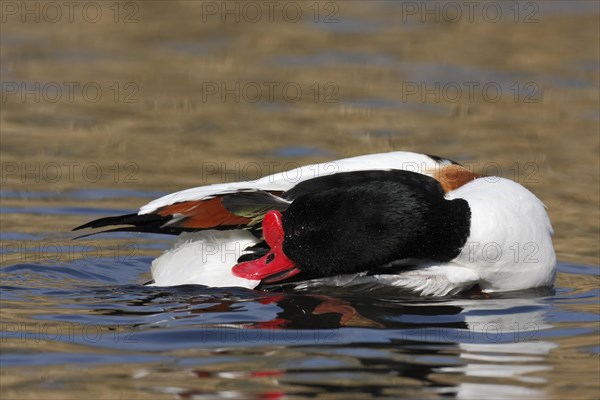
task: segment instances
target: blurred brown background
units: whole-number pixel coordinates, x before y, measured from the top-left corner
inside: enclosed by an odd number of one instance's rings
[[[597,2],[478,2],[469,6],[459,2],[276,2],[269,6],[259,2],[84,2],[68,7],[58,2],[2,3],[1,48],[2,101],[1,128],[2,187],[12,193],[39,192],[63,193],[57,198],[12,195],[2,199],[3,207],[32,207],[56,204],[72,206],[98,205],[134,209],[146,201],[134,198],[84,200],[68,193],[80,189],[129,189],[167,192],[218,181],[247,179],[306,163],[354,155],[400,149],[435,154],[468,163],[483,173],[500,174],[524,184],[547,204],[554,226],[559,260],[598,265],[599,183],[599,27]],[[2,231],[64,233],[88,218],[77,216],[35,215],[35,219],[5,212],[2,217]]]

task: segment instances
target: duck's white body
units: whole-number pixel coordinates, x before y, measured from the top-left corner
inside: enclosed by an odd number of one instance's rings
[[[250,232],[243,230],[237,230],[223,231],[211,230],[205,231],[181,234],[171,249],[166,251],[159,257],[152,262],[151,270],[154,281],[153,285],[160,286],[172,286],[188,284],[200,284],[212,287],[230,287],[234,286],[254,289],[261,281],[247,279],[238,277],[231,273],[231,268],[236,264],[244,249],[259,242]]]
[[[508,291],[552,285],[555,277],[555,255],[551,240],[552,230],[545,208],[541,201],[521,185],[500,177],[486,177],[473,180],[445,193],[447,199],[465,199],[471,210],[471,229],[469,237],[459,256],[450,262],[441,264],[425,260],[406,260],[408,265],[418,265],[396,275],[369,275],[364,274],[342,275],[298,283],[299,288],[327,285],[344,286],[369,283],[392,285],[423,295],[440,296],[456,293],[477,284],[485,292]],[[246,247],[256,244],[259,240],[245,230],[207,231],[182,234],[172,249],[167,251],[152,263],[152,273],[155,285],[164,286],[187,284],[199,284],[218,287],[227,286],[256,287],[260,281],[237,277],[230,271]],[[209,199],[217,195],[251,190],[287,191],[303,180],[349,171],[399,169],[408,170],[439,178],[440,169],[450,165],[450,161],[431,158],[426,155],[404,152],[391,152],[357,157],[302,167],[294,170],[265,177],[255,181],[220,184],[194,188],[171,194],[151,202],[140,209],[140,215],[154,212],[162,207],[182,202]]]

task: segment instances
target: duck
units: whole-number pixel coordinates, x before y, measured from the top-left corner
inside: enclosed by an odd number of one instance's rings
[[[215,287],[235,286],[258,289],[290,285],[299,290],[310,290],[325,286],[360,288],[392,287],[421,296],[441,297],[476,289],[484,293],[513,291],[553,286],[556,273],[556,259],[552,241],[553,230],[544,205],[532,192],[516,182],[500,177],[482,176],[454,161],[433,155],[397,151],[371,154],[304,166],[251,181],[214,184],[187,189],[161,197],[141,207],[137,213],[102,218],[88,222],[73,229],[113,227],[97,233],[119,231],[165,233],[178,236],[173,246],[152,262],[152,285],[167,286],[194,284]]]

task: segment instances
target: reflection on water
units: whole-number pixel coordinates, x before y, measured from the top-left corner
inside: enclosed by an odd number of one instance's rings
[[[117,266],[110,259],[91,262],[83,260],[52,266],[21,264],[4,267],[2,274],[2,305],[12,311],[4,313],[2,331],[4,367],[45,369],[65,363],[102,369],[102,365],[131,364],[127,382],[150,393],[170,393],[182,398],[193,396],[229,396],[314,395],[339,391],[373,396],[412,397],[453,395],[462,398],[479,398],[483,393],[493,391],[495,398],[536,398],[548,396],[549,372],[562,366],[551,363],[551,354],[559,348],[561,339],[574,335],[597,335],[597,314],[564,310],[560,304],[574,300],[566,288],[558,288],[559,296],[549,289],[495,295],[430,300],[394,296],[393,290],[370,291],[368,296],[356,295],[359,290],[325,289],[318,293],[265,292],[234,288],[209,288],[198,286],[163,288],[139,286],[140,276],[146,272],[151,259],[142,257]],[[596,270],[580,266],[560,265],[559,272],[567,274],[573,272],[589,276]],[[592,291],[577,296],[581,304],[596,304],[599,294]],[[30,351],[43,343],[54,345],[39,353]],[[569,326],[570,321],[577,321],[581,327],[575,334]]]

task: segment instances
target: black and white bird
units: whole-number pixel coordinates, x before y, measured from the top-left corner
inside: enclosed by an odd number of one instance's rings
[[[306,166],[253,181],[217,184],[189,189],[164,196],[141,207],[138,213],[95,220],[74,229],[126,225],[108,231],[131,231],[179,234],[173,247],[152,262],[153,285],[162,286],[197,284],[216,287],[238,286],[254,289],[260,285],[291,282],[299,288],[371,284],[394,286],[425,296],[445,296],[477,287],[484,292],[512,291],[554,285],[556,260],[552,242],[552,228],[544,206],[538,198],[518,183],[499,177],[482,177],[455,162],[438,157],[408,152],[390,152],[356,157]]]

